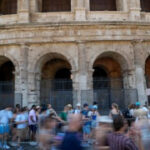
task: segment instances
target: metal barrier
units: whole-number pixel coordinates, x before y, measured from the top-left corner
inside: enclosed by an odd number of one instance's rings
[[[53,108],[58,112],[62,111],[65,105],[70,104],[74,105],[75,107],[78,100],[80,97],[81,102],[82,107],[84,103],[87,103],[92,104],[95,100],[98,104],[100,113],[103,114],[107,115],[109,112],[112,103],[116,103],[120,106],[118,107],[123,110],[123,109],[127,108],[129,104],[132,104],[136,102],[138,98],[137,91],[136,89],[101,89],[97,90],[90,90],[72,91],[50,91],[47,94],[43,93],[42,94],[40,98],[41,102],[41,104],[52,104]]]

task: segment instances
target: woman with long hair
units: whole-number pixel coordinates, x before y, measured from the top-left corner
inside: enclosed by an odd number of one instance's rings
[[[110,112],[109,116],[113,119],[118,116],[121,115],[122,117],[122,114],[120,110],[119,109],[118,105],[115,103],[113,103],[112,106],[112,108]]]

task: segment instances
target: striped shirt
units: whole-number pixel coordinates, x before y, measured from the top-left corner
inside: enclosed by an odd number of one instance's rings
[[[122,134],[118,133],[110,133],[107,138],[108,145],[110,146],[110,150],[139,150],[132,140],[126,136]]]

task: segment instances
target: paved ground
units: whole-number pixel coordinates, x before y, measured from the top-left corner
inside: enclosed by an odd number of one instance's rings
[[[31,146],[28,144],[24,144],[23,146],[24,150],[38,150],[38,148],[37,147]],[[11,147],[10,150],[17,150],[17,148],[15,147]]]
[[[23,146],[24,150],[38,150],[38,147],[31,146],[28,144],[23,144]],[[11,150],[17,150],[17,148],[15,147],[13,148],[9,149]],[[93,150],[92,146],[91,148],[86,149],[88,150]]]

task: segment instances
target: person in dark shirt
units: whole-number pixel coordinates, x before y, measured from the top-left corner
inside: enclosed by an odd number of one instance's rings
[[[89,107],[88,104],[84,104],[82,112],[83,120],[84,122],[83,127],[84,141],[88,143],[89,137],[90,137],[91,129],[91,124],[90,117],[88,115],[89,111]]]
[[[61,145],[60,144],[60,149],[63,150],[83,150],[81,142],[82,140],[81,136],[82,137],[79,131],[81,127],[82,119],[81,115],[79,114],[73,114],[70,116],[69,123],[69,127],[67,132],[66,133]]]
[[[125,134],[125,132],[127,128],[127,124],[122,116],[118,116],[114,118],[113,122],[113,126],[115,131],[107,135],[109,136],[107,138],[108,146],[110,146],[110,150],[143,150],[143,148],[141,142],[141,137],[139,133],[141,132],[136,132],[138,133],[134,135],[138,137],[138,145],[136,145],[130,137]]]

